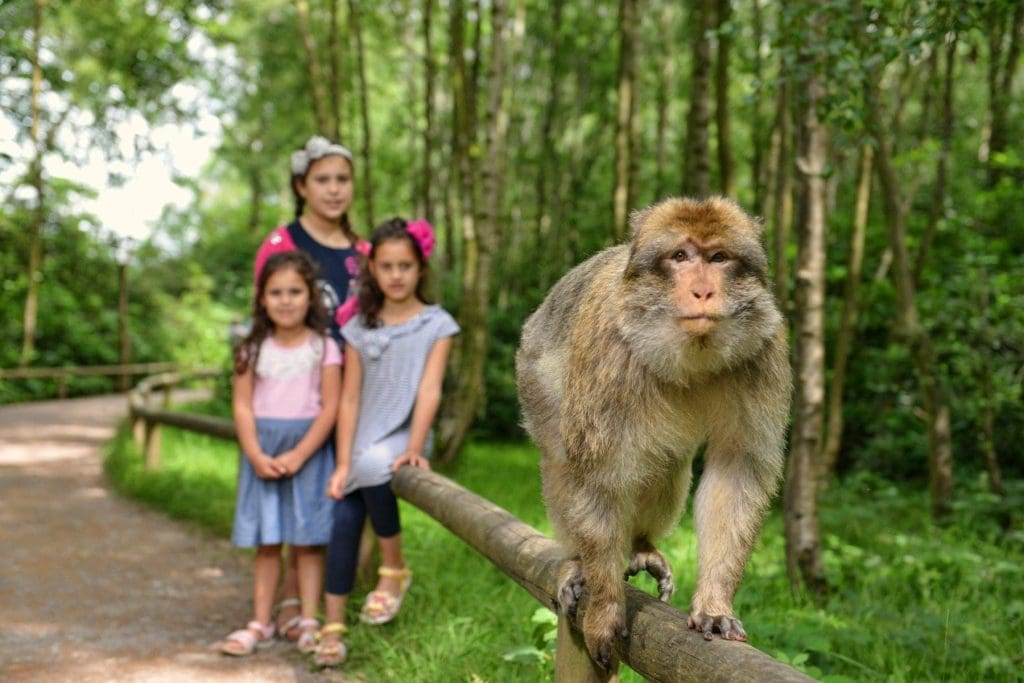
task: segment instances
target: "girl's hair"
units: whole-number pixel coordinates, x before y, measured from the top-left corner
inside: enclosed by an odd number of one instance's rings
[[[428,264],[419,244],[407,230],[407,222],[400,218],[392,218],[379,225],[370,236],[371,249],[366,259],[373,261],[377,247],[384,242],[394,240],[403,240],[410,244],[419,264],[420,276],[414,295],[423,303],[430,303],[427,296],[427,278]],[[383,292],[365,264],[363,266],[359,295],[359,310],[367,327],[374,328],[380,326],[379,314],[383,307],[385,299]]]
[[[300,218],[304,209],[305,201],[298,191],[296,184],[300,181],[304,183],[314,163],[327,156],[339,156],[347,161],[354,175],[355,168],[354,163],[351,157],[343,154],[326,154],[322,156],[311,156],[307,149],[318,136],[314,136],[299,152],[306,153],[305,169],[300,172],[294,172],[296,167],[293,160],[292,170],[290,173],[291,187],[295,203],[295,221]],[[353,246],[360,240],[352,227],[347,210],[341,217],[339,223],[343,233]],[[331,146],[338,147],[339,143],[320,138],[325,143]]]
[[[317,266],[305,252],[292,251],[270,255],[258,276],[252,311],[252,325],[248,334],[239,341],[234,351],[234,369],[237,374],[243,374],[250,368],[256,368],[262,343],[274,330],[274,325],[262,303],[267,283],[271,276],[277,272],[290,269],[299,274],[308,288],[310,302],[304,321],[305,325],[321,335],[328,325],[328,316],[317,286]]]

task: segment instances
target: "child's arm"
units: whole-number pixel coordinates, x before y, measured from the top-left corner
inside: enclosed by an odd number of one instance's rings
[[[405,452],[396,460],[392,467],[393,471],[406,464],[429,469],[429,462],[423,456],[426,439],[440,404],[443,379],[448,356],[452,343],[452,337],[445,337],[436,341],[427,359],[417,392],[411,423],[410,436]]]
[[[358,420],[361,393],[362,375],[361,362],[357,350],[350,344],[346,344],[345,353],[345,367],[339,404],[338,421],[336,433],[336,469],[328,484],[328,495],[332,498],[340,500],[343,496],[350,465],[356,425]]]
[[[254,372],[251,367],[241,374],[236,373],[233,378],[232,404],[234,420],[240,446],[257,475],[264,479],[276,479],[286,474],[285,469],[273,458],[263,452],[258,440],[255,417],[252,409],[253,403]]]
[[[341,366],[334,364],[321,366],[321,410],[300,441],[290,450],[275,459],[287,468],[287,475],[293,475],[299,471],[305,463],[325,442],[334,426],[338,412],[338,405],[341,383]]]

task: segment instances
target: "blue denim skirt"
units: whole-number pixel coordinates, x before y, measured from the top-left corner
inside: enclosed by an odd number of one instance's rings
[[[332,521],[333,500],[326,496],[327,483],[335,467],[333,437],[326,442],[294,476],[278,479],[261,479],[255,472],[245,455],[240,453],[239,473],[232,539],[234,546],[247,547],[285,543],[304,546],[326,544],[329,540]],[[256,423],[259,442],[264,453],[278,455],[294,447],[304,436],[312,424],[313,419],[291,419],[257,418]]]

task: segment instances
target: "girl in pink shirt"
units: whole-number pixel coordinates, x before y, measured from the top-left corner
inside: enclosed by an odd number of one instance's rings
[[[251,331],[236,348],[233,387],[233,413],[242,453],[232,540],[236,546],[257,548],[253,573],[253,618],[245,627],[230,634],[220,647],[225,654],[242,656],[270,643],[275,631],[271,613],[280,572],[282,544],[289,544],[296,552],[301,611],[299,649],[307,652],[314,648],[323,573],[323,547],[329,538],[332,518],[331,502],[323,495],[334,466],[334,448],[330,436],[338,409],[341,356],[337,343],[325,333],[326,314],[316,290],[316,267],[304,252],[294,251],[270,255],[258,276]]]

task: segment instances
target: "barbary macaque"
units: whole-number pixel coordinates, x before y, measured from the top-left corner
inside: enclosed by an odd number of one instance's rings
[[[607,668],[612,665],[614,638],[626,636],[623,578],[645,570],[658,581],[659,598],[667,602],[674,590],[670,566],[652,543],[670,533],[684,508],[691,480],[691,463],[699,447],[706,445],[704,470],[694,499],[699,574],[690,605],[689,625],[710,641],[715,630],[727,640],[747,640],[742,624],[733,614],[732,602],[768,506],[781,478],[791,387],[786,328],[769,283],[762,225],[729,199],[713,197],[703,201],[673,197],[631,215],[632,241],[602,251],[564,275],[525,324],[516,358],[518,390],[526,429],[540,447],[543,494],[552,526],[568,557],[559,576],[558,606],[573,619],[585,586],[588,598],[583,623],[584,638],[593,659]]]

